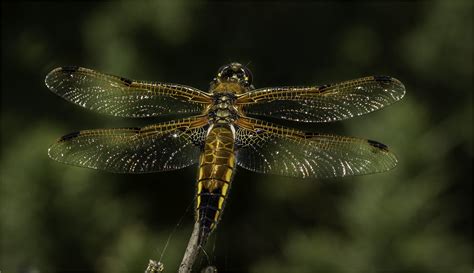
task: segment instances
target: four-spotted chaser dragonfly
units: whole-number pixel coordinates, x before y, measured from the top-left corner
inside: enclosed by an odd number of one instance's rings
[[[97,112],[117,116],[138,118],[177,114],[186,115],[182,118],[138,128],[84,130],[65,135],[49,148],[49,156],[53,159],[67,164],[119,173],[145,173],[176,170],[197,163],[199,167],[197,184],[196,217],[200,227],[200,243],[203,245],[220,220],[236,166],[256,172],[302,178],[320,179],[382,172],[393,168],[397,162],[395,155],[384,144],[371,140],[306,132],[266,122],[257,117],[267,117],[285,120],[310,123],[338,121],[372,112],[399,100],[404,96],[405,89],[402,83],[394,78],[386,76],[372,76],[331,85],[294,87],[272,87],[255,89],[252,83],[252,75],[248,68],[238,63],[233,63],[220,67],[207,92],[188,86],[177,84],[137,81],[101,73],[81,67],[63,67],[52,70],[44,80],[49,89],[68,101]]]

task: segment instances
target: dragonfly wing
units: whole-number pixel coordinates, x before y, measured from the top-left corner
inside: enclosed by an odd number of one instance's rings
[[[310,134],[295,130],[276,126],[262,121],[253,119],[242,118],[236,121],[237,129],[236,128],[237,164],[246,169],[256,172],[302,178],[329,178],[376,173],[386,171],[396,166],[397,160],[394,154],[383,144],[374,141],[363,139],[330,135]]]
[[[182,85],[162,83],[151,83],[131,80],[124,78],[100,73],[90,69],[78,67],[61,67],[53,70],[46,76],[45,83],[50,90],[66,100],[91,110],[110,115],[126,117],[154,117],[167,114],[185,114],[194,115],[202,113],[206,105],[210,99],[207,93],[194,88]]]
[[[110,129],[86,130],[65,135],[49,148],[49,156],[53,159],[63,163],[89,168],[119,173],[146,173],[181,169],[197,162],[200,152],[200,146],[204,142],[206,131],[204,127],[208,121],[203,117],[199,118],[184,119],[140,128]]]
[[[405,87],[401,82],[394,78],[386,76],[372,76],[344,82],[332,85],[305,87],[279,87],[258,89],[241,95],[237,100],[237,104],[242,105],[243,112],[249,115],[264,116],[302,122],[328,122],[341,120],[369,113],[391,104],[401,99],[405,93]]]

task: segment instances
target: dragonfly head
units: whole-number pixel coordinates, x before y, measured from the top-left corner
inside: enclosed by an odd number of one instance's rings
[[[220,85],[221,84],[227,85],[232,84],[236,84],[243,90],[247,91],[253,89],[252,82],[253,79],[251,71],[246,67],[239,63],[234,62],[220,67],[216,76],[211,83],[211,89]]]

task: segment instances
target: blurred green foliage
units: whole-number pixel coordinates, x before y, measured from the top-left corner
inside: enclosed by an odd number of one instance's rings
[[[214,264],[221,271],[286,272],[469,272],[473,269],[472,242],[472,3],[468,1],[378,2],[337,2],[215,3],[209,4],[181,1],[69,2],[2,2],[1,103],[0,271],[8,272],[143,272],[150,257],[157,260],[171,233],[171,240],[163,259],[167,272],[175,271],[183,254],[193,221],[192,208],[194,193],[195,166],[174,172],[135,176],[111,174],[61,165],[47,158],[47,147],[59,136],[78,129],[146,125],[157,120],[129,120],[103,116],[83,110],[56,97],[44,87],[44,77],[54,66],[77,65],[136,79],[181,83],[205,89],[219,66],[231,61],[250,62],[257,86],[324,84],[375,74],[384,74],[396,77],[406,84],[407,95],[402,101],[379,112],[335,124],[316,124],[308,129],[375,139],[387,144],[398,154],[400,165],[394,170],[383,174],[318,182],[255,174],[239,169],[223,219],[196,268]]]

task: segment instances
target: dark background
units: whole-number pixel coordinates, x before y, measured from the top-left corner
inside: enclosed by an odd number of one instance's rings
[[[163,259],[167,272],[174,272],[182,258],[193,223],[193,209],[185,210],[194,202],[196,166],[178,171],[145,175],[118,175],[63,165],[48,159],[47,148],[59,136],[79,129],[140,126],[158,121],[125,119],[103,116],[68,103],[48,91],[44,84],[44,76],[56,66],[77,65],[134,79],[182,83],[206,90],[218,67],[233,60],[248,64],[254,75],[255,87],[333,83],[368,75],[388,75],[401,79],[408,92],[401,102],[369,115],[329,125],[311,124],[305,129],[374,139],[389,145],[399,157],[399,166],[390,172],[368,176],[321,181],[303,180],[257,174],[238,169],[223,219],[207,248],[208,259],[202,254],[196,265],[197,270],[211,263],[221,271],[282,272],[471,272],[473,267],[472,242],[472,8],[471,1],[338,2],[214,3],[208,4],[183,1],[69,2],[2,2],[1,23],[1,103],[0,272],[143,272],[150,258],[158,259],[170,233],[172,237]],[[181,217],[182,223],[174,230]]]

